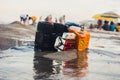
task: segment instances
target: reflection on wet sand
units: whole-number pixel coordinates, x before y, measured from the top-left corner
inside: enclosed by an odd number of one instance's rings
[[[41,79],[45,79],[49,77],[52,73],[53,70],[51,69],[53,68],[52,64],[52,60],[38,56],[34,56],[34,70],[35,74],[34,79],[36,80]]]
[[[67,61],[63,63],[63,74],[66,75],[70,76],[71,77],[82,77],[86,76],[87,73],[86,72],[88,66],[87,59],[88,59],[87,54],[87,50],[80,52],[78,52],[77,59],[72,59],[74,60]]]
[[[87,61],[88,57],[87,59],[87,50],[81,52],[77,52],[78,55],[77,56],[78,58],[77,59],[73,59],[68,61],[62,61],[58,60],[60,61],[53,60],[46,58],[45,58],[41,56],[36,56],[36,55],[35,53],[34,60],[34,71],[35,73],[34,78],[35,80],[42,79],[53,79],[53,75],[54,77],[54,79],[61,79],[60,77],[58,78],[59,77],[54,75],[58,75],[62,74],[62,78],[65,79],[67,78],[68,79],[76,77],[78,78],[85,77],[87,73],[87,71],[86,73],[88,65]],[[58,64],[53,64],[56,63]]]

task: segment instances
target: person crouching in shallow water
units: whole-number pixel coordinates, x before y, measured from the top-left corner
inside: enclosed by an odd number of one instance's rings
[[[21,16],[20,14],[20,19],[21,25],[23,23],[25,25],[28,18],[29,17],[28,14],[24,15],[23,13]]]
[[[32,16],[28,18],[30,19],[28,20],[32,20],[32,25],[35,26],[36,24],[37,17],[36,16]]]

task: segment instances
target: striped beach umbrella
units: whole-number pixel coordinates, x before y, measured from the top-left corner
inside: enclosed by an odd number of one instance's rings
[[[102,17],[110,18],[114,18],[115,19],[120,18],[120,15],[119,15],[116,13],[112,11],[108,11],[110,12],[106,12],[102,14],[101,13]]]
[[[103,20],[110,21],[114,21],[114,19],[109,17],[105,17],[101,15],[103,14],[97,14],[92,17],[93,18],[97,20]]]

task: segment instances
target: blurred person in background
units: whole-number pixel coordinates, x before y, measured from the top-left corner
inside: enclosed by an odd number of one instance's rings
[[[101,30],[102,28],[102,20],[98,20],[97,23],[97,29]]]
[[[59,18],[59,23],[64,24],[65,24],[66,20],[65,17],[67,16],[64,15]]]
[[[103,27],[102,25],[103,30],[107,31],[111,30],[109,28],[108,22],[109,23],[108,21],[104,21]]]
[[[116,28],[115,26],[116,32],[120,32],[120,23],[117,23]]]
[[[28,14],[24,15],[26,14],[21,14],[20,17],[20,22],[24,24],[25,25],[28,18],[29,18]]]
[[[111,22],[110,25],[110,31],[114,31],[115,30],[115,26],[114,22]]]
[[[32,25],[34,25],[35,27],[37,18],[36,16],[32,16],[28,18],[30,19],[28,20],[32,20]]]
[[[45,21],[52,23],[53,22],[52,19],[52,15],[48,15],[45,19]]]

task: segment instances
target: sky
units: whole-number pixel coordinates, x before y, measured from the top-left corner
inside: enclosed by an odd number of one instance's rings
[[[58,18],[63,15],[66,15],[66,20],[71,21],[77,22],[85,20],[91,20],[93,19],[92,16],[99,13],[103,13],[109,11],[113,11],[119,14],[120,14],[120,0],[0,0],[0,21],[7,22],[16,21],[14,20],[19,20],[19,16],[22,14],[27,14],[31,16],[34,15],[38,17],[43,16],[44,19],[47,15],[51,14],[54,17],[52,18],[56,17]]]

